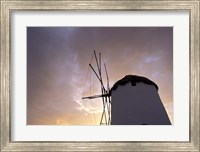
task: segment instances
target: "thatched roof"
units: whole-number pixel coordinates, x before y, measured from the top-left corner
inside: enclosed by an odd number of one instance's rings
[[[133,75],[126,75],[126,76],[115,83],[111,89],[111,93],[114,89],[115,91],[119,85],[125,85],[130,82],[131,82],[132,86],[136,86],[136,83],[142,82],[146,84],[155,86],[158,91],[158,87],[157,84],[147,78],[141,76]]]

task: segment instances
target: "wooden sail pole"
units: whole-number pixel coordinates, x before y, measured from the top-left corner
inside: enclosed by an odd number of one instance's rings
[[[86,97],[81,98],[84,99],[92,99],[101,97],[102,98],[103,106],[103,110],[100,122],[100,125],[104,124],[109,125],[111,124],[111,101],[109,91],[110,93],[109,84],[109,80],[107,71],[105,63],[104,64],[105,69],[106,73],[107,83],[107,90],[105,89],[102,78],[101,67],[101,53],[99,53],[99,60],[97,60],[97,57],[96,52],[94,49],[94,54],[95,58],[98,71],[98,75],[97,73],[91,64],[89,64],[90,67],[93,71],[96,76],[100,82],[101,86],[101,93],[103,94],[99,95],[97,95]],[[106,107],[107,109],[108,114],[107,114],[106,113]],[[103,120],[105,120],[105,123],[103,123]],[[107,121],[107,116],[108,115],[108,119]]]

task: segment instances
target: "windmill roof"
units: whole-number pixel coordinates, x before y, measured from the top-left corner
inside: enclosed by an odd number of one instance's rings
[[[121,85],[121,86],[125,85],[130,82],[131,82],[132,86],[136,86],[136,83],[142,82],[146,84],[155,86],[155,87],[158,91],[158,87],[157,84],[145,77],[134,75],[127,75],[115,83],[111,89],[111,93],[112,91],[117,89],[117,87]]]

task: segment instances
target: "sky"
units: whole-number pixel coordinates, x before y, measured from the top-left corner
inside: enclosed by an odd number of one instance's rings
[[[102,54],[102,62],[106,64],[109,77],[110,88],[118,80],[129,74],[143,76],[151,80],[157,84],[159,88],[158,92],[172,123],[173,123],[173,27],[27,27],[27,125],[99,125],[102,112],[102,101],[98,99],[90,100],[82,100],[82,97],[92,95],[101,94],[100,88],[100,84],[89,66],[90,62],[96,69],[95,61],[92,57],[95,51]],[[102,70],[104,82],[106,87],[105,71]]]

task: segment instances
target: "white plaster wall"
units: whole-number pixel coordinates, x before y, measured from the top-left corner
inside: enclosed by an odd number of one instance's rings
[[[112,110],[111,114],[112,118],[112,125],[140,125],[144,124],[153,125],[169,125],[171,124],[165,109],[162,103],[158,93],[156,89],[153,85],[149,85],[141,82],[140,83],[136,83],[136,86],[132,86],[131,83],[127,83],[126,85],[122,86],[119,85],[116,90],[113,90],[111,95],[112,101]]]

